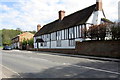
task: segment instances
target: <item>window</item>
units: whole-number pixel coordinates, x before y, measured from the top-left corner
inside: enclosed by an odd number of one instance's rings
[[[44,47],[47,46],[47,42],[44,42]]]
[[[81,32],[80,34],[81,28],[81,26],[78,26],[78,37],[80,37],[80,36]]]
[[[61,47],[61,40],[58,40],[57,43],[56,47],[57,45],[57,47]]]
[[[62,40],[64,40],[65,39],[64,34],[64,30],[62,30]]]
[[[42,35],[42,39],[44,39],[44,35]]]
[[[56,37],[57,35],[57,40],[61,40],[62,38],[62,31],[57,31]]]
[[[81,25],[81,37],[85,37],[86,36],[85,31],[85,25]]]
[[[43,44],[42,42],[40,46],[43,46]]]
[[[74,37],[74,32],[73,34],[74,30],[73,28],[69,28],[69,39],[73,39]]]
[[[78,32],[78,26],[76,26],[76,38],[78,38],[79,37]]]
[[[77,33],[76,37],[77,35],[77,39],[79,37],[81,37],[81,35],[82,27],[81,29],[82,25],[80,25],[76,27],[77,31],[76,29]]]
[[[42,40],[46,41],[46,35],[44,35],[44,39]]]
[[[47,42],[42,42],[41,41],[40,46],[46,47],[47,46]]]
[[[65,36],[65,39],[68,39],[68,29],[65,29],[65,34],[64,32]]]
[[[56,40],[56,32],[52,33],[51,34],[51,40]]]
[[[75,39],[71,39],[70,41],[69,39],[69,46],[75,46]]]
[[[76,27],[74,27],[74,38],[77,38],[77,34]]]
[[[48,33],[47,35],[47,41],[51,40],[50,39],[50,35]]]
[[[64,31],[64,39],[66,39],[66,28]]]
[[[57,31],[57,35],[55,36],[57,36],[57,40],[59,40],[60,33],[58,32],[60,31]]]

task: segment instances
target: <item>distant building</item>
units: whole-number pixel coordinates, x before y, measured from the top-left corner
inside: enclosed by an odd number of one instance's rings
[[[67,16],[65,16],[65,11],[61,10],[59,11],[58,16],[59,14],[59,19],[56,20],[50,23],[45,25],[41,28],[40,29],[40,25],[37,26],[38,30],[38,31],[34,36],[34,48],[52,48],[57,49],[55,48],[62,49],[74,49],[75,47],[75,43],[76,41],[80,41],[80,42],[86,39],[86,31],[89,26],[93,25],[97,25],[101,23],[101,19],[104,18],[105,18],[104,15],[102,5],[102,0],[96,0],[96,4],[95,4],[83,9],[76,12]],[[89,19],[92,17],[93,20],[90,22],[89,23]]]
[[[33,34],[29,32],[25,32],[23,33],[19,35],[18,35],[12,39],[12,44],[13,48],[20,49],[22,49],[22,44],[23,40],[28,40],[32,38],[33,38],[34,34]]]
[[[118,20],[120,23],[120,0],[118,3]]]

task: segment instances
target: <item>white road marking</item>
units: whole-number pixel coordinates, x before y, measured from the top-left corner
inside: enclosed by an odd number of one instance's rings
[[[41,61],[52,62],[52,61],[42,58],[38,58],[30,57],[29,58],[37,61]]]
[[[21,78],[24,78],[22,77],[21,76],[21,75],[9,68],[5,66],[0,64],[0,66],[2,66],[12,72],[16,74]]]
[[[76,65],[72,65],[72,66],[84,68],[94,70],[104,72],[115,74],[120,75],[120,73],[111,71],[100,69],[95,68],[91,67],[83,66]]]
[[[89,69],[98,71],[110,73],[120,75],[120,73],[111,71],[100,69],[95,68],[91,67],[84,66],[74,65],[73,65],[69,63],[63,63],[63,65],[69,65],[77,67]]]
[[[32,51],[27,51],[15,50],[11,50],[17,52],[22,52],[33,53]]]

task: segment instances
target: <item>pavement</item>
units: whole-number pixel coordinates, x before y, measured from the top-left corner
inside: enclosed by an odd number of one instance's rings
[[[112,58],[98,57],[93,56],[89,56],[85,55],[84,57],[84,55],[70,54],[59,53],[51,52],[43,52],[43,50],[42,53],[54,55],[65,56],[73,57],[84,58],[93,59],[100,60],[109,61],[120,62],[120,59]],[[34,51],[20,50],[15,50],[18,51],[22,51],[26,52],[24,51],[28,52],[37,53],[41,52],[41,51]]]
[[[120,63],[116,61],[112,61],[106,60],[96,59],[84,58],[84,56],[81,57],[79,54],[80,57],[73,56],[66,54],[59,54],[58,56],[58,53],[41,52],[31,51],[26,51],[16,50],[6,51],[0,50],[0,51],[2,54],[2,63],[0,66],[2,66],[2,77],[13,78],[116,78],[120,77],[120,72],[119,65]]]
[[[109,61],[120,62],[120,59],[112,58],[98,57],[93,56],[89,56],[85,55],[84,57],[84,55],[70,54],[59,53],[51,52],[42,52],[42,53],[54,55],[65,56],[73,57],[84,58],[91,59],[100,60]],[[42,51],[26,51],[28,52],[39,53]],[[25,51],[27,50],[17,50],[20,51]]]
[[[49,54],[55,55],[64,56],[75,57],[84,58],[93,59],[100,60],[109,61],[120,62],[120,59],[112,58],[99,57],[89,56],[85,55],[87,56],[82,55],[78,55],[68,54],[54,53],[50,53],[52,52],[48,53]]]

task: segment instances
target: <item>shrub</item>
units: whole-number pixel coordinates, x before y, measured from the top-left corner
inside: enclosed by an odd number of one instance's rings
[[[111,37],[113,41],[114,40],[120,40],[120,23],[116,23],[112,24],[105,24],[95,25],[91,26],[87,32],[88,37],[92,40],[94,39],[95,40],[105,40],[105,37],[109,37],[110,38]],[[109,35],[111,36],[107,36],[108,35]]]

